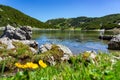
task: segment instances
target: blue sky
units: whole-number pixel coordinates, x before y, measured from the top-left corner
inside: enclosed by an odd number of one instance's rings
[[[15,8],[30,16],[38,19],[42,21],[45,21],[49,19],[61,18],[65,17],[63,18],[69,18],[83,16],[94,17],[98,17],[110,14],[119,13],[120,13],[120,0],[0,0],[0,4],[2,4],[10,6]]]

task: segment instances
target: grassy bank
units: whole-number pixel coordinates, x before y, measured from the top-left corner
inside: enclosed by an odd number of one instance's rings
[[[120,53],[112,53],[108,54],[104,53],[98,53],[94,59],[93,58],[89,58],[89,54],[87,53],[82,53],[78,55],[71,57],[70,60],[66,61],[60,61],[59,58],[62,54],[58,49],[54,46],[52,50],[47,52],[43,54],[32,54],[28,47],[20,43],[14,43],[14,44],[16,47],[16,52],[15,52],[12,50],[8,51],[5,49],[0,50],[0,57],[4,58],[5,59],[0,61],[0,65],[1,71],[0,80],[120,80]],[[28,62],[34,63],[38,65],[38,67],[34,68],[28,67],[30,68],[24,68],[18,67],[14,64],[17,63],[19,63],[18,62],[23,65],[24,65]],[[56,65],[50,65],[47,60],[50,58],[47,56],[51,56],[56,57]],[[40,62],[39,64],[39,60],[42,60],[43,62],[41,66],[41,64]],[[43,67],[42,65],[45,64],[48,66]],[[4,44],[3,47],[6,47]]]

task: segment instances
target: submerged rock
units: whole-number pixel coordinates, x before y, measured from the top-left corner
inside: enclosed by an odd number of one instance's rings
[[[120,50],[120,34],[119,34],[115,36],[109,41],[108,45],[108,49],[115,50]]]
[[[31,27],[26,26],[26,27],[15,28],[9,25],[8,24],[5,28],[4,32],[1,37],[1,38],[6,37],[8,37],[10,39],[25,40],[30,40],[32,36],[32,32]]]

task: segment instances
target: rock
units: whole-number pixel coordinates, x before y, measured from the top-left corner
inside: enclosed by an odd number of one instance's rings
[[[52,44],[48,43],[44,44],[39,47],[39,52],[42,53],[43,53],[51,49],[52,49]]]
[[[4,44],[8,47],[6,49],[8,50],[13,49],[14,51],[15,47],[12,42],[20,42],[26,45],[30,46],[30,50],[34,53],[35,53],[39,52],[36,50],[38,48],[38,43],[36,41],[32,40],[20,40],[10,39],[6,37],[2,38],[0,38],[0,43]],[[0,46],[0,49],[3,49],[5,47]],[[35,48],[36,48],[36,49],[35,49]]]
[[[35,41],[35,40],[15,40],[15,39],[12,39],[13,42],[20,42],[24,44],[30,46],[30,49],[33,53],[38,53],[38,50],[35,50],[38,49],[38,42]],[[35,48],[37,48],[35,49]]]
[[[1,62],[3,60],[1,56],[0,59]]]
[[[5,37],[6,38],[0,38],[0,43],[5,44],[6,45],[8,50],[10,49],[14,49],[15,47],[12,43],[12,42],[9,38]]]
[[[0,43],[4,44],[8,47],[5,49],[13,49],[14,51],[15,47],[12,43],[13,42],[20,42],[26,45],[30,46],[30,50],[34,53],[35,53],[39,52],[35,49],[38,49],[38,43],[34,40],[30,40],[32,36],[32,31],[30,26],[23,27],[17,28],[15,28],[9,25],[8,24],[5,28],[4,32],[1,37],[0,39]],[[0,46],[0,50],[1,49],[5,47]]]
[[[33,49],[35,48],[30,47],[30,49],[34,54],[37,53],[37,50]]]
[[[52,49],[53,45],[57,46],[59,51],[61,51],[63,54],[61,58],[60,58],[62,61],[67,60],[69,60],[70,56],[74,56],[73,55],[71,51],[68,47],[61,45],[53,44],[48,43],[41,45],[39,48],[39,52],[42,53],[46,52]],[[59,53],[58,54],[59,56]],[[54,60],[54,59],[53,58],[53,60]]]
[[[26,34],[26,39],[29,40],[31,39],[32,35],[32,28],[29,26],[25,26],[27,27],[21,27],[20,29],[26,32],[26,33],[25,36]]]
[[[95,63],[97,54],[96,53],[95,51],[86,51],[82,54],[82,58],[87,61],[90,62],[90,58],[92,61],[92,63]]]
[[[120,50],[120,34],[119,34],[115,36],[109,41],[108,45],[108,49],[115,50]]]
[[[34,40],[22,40],[19,42],[23,42],[22,43],[27,45],[33,48],[38,48],[38,42],[37,42]]]
[[[30,40],[32,36],[32,32],[31,28],[27,26],[25,27],[15,28],[9,25],[8,24],[5,28],[4,32],[1,37],[1,38],[4,37],[8,37],[10,39],[25,40]]]
[[[99,36],[99,39],[106,40],[110,40],[114,37],[110,35],[104,36],[106,35],[102,36]]]
[[[48,60],[47,60],[50,64],[51,65],[55,65],[56,64],[55,60],[53,56],[49,56]]]
[[[65,53],[62,58],[61,56],[61,60],[64,61],[69,60],[70,56],[69,58],[69,55],[65,55]]]
[[[62,50],[65,55],[73,56],[71,55],[73,55],[71,51],[68,47],[61,45],[56,45],[58,46],[60,50]]]
[[[33,48],[38,48],[38,42],[37,42],[34,40],[18,40],[12,39],[12,41],[16,42],[20,42]]]

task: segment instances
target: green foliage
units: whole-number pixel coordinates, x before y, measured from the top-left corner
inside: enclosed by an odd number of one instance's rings
[[[47,23],[54,26],[55,27],[59,28],[60,30],[62,27],[63,31],[65,29],[70,29],[71,27],[75,29],[76,28],[81,28],[83,30],[91,30],[104,28],[105,29],[112,29],[116,27],[118,27],[119,29],[120,26],[117,24],[120,23],[120,14],[112,14],[110,15],[109,15],[97,18],[95,17],[96,18],[86,17],[81,17],[73,18],[65,19],[66,18],[53,19],[49,20],[45,23]]]
[[[13,8],[8,6],[0,5],[0,27],[1,27],[5,26],[9,24],[15,27],[24,26],[28,26],[40,28],[49,28],[49,25],[46,24],[36,19],[24,14],[24,13],[21,12]]]
[[[86,62],[82,56],[82,54],[80,54],[76,56],[71,57],[69,61],[67,62],[62,62],[54,66],[49,66],[46,68],[39,68],[35,70],[29,70],[19,71],[15,76],[4,78],[0,78],[0,79],[7,80],[44,80],[42,79],[47,80],[118,80],[120,79],[119,74],[120,76],[120,67],[119,69],[120,65],[120,60],[116,60],[116,63],[113,64],[111,61],[113,58],[117,53],[115,55],[111,54],[99,53],[98,55],[97,53],[97,58],[94,64],[92,61]],[[85,65],[87,62],[87,66]],[[119,53],[117,56],[118,57]]]

